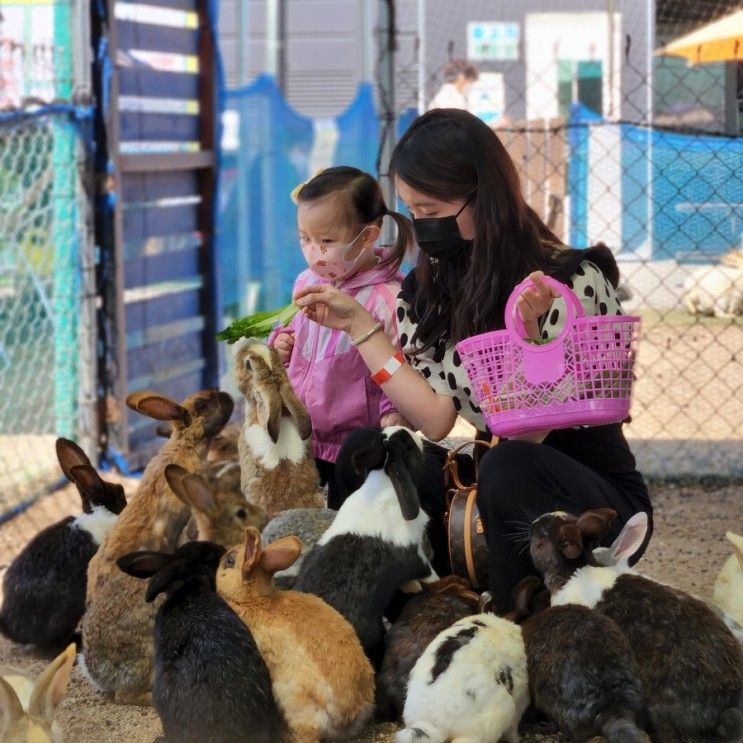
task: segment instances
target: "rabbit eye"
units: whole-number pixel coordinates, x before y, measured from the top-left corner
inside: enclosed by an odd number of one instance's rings
[[[251,371],[252,371],[252,364],[250,358],[246,358],[244,364],[246,370]]]
[[[235,512],[235,516],[241,520],[245,520],[247,516],[247,512],[244,508],[240,508]]]
[[[197,413],[201,413],[205,411],[208,406],[207,402],[204,399],[200,399],[196,401],[195,405],[195,409]]]
[[[225,557],[224,561],[224,565],[225,567],[230,568],[234,567],[235,563],[235,557],[234,553],[230,553]]]

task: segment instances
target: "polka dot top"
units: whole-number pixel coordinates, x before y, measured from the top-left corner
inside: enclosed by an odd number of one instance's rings
[[[406,281],[397,300],[398,331],[402,350],[409,363],[421,374],[436,393],[451,397],[458,414],[483,431],[487,430],[486,423],[469,386],[469,381],[458,354],[453,346],[442,344],[428,349],[421,353],[416,352],[411,340],[416,329],[417,320],[406,297],[411,300],[410,294],[406,292]],[[620,304],[613,287],[595,264],[588,260],[583,260],[567,283],[580,299],[587,315],[618,315],[623,314]],[[561,297],[554,300],[549,310],[540,320],[541,338],[546,339],[556,337],[563,329],[565,317],[565,302]]]

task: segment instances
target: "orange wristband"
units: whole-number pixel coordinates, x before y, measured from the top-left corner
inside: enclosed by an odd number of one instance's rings
[[[383,367],[373,374],[371,376],[372,381],[380,385],[389,380],[404,363],[404,358],[401,352],[397,351],[384,365]]]

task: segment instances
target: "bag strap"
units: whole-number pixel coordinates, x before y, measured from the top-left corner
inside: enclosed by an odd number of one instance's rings
[[[474,486],[464,486],[459,477],[458,463],[456,457],[465,448],[471,446],[475,447],[480,446],[484,446],[488,449],[494,446],[499,442],[496,436],[491,441],[477,439],[465,442],[447,453],[446,461],[443,468],[446,473],[447,485],[449,482],[453,483],[455,489],[462,490],[470,489]],[[475,451],[473,449],[473,455],[475,467],[475,484],[479,475],[478,471],[479,467],[479,458],[474,456]]]

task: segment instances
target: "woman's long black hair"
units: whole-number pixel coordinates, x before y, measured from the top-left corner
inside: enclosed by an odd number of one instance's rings
[[[418,322],[413,342],[421,350],[445,342],[453,343],[476,334],[504,327],[505,304],[513,288],[531,272],[539,269],[564,281],[573,273],[585,252],[566,248],[526,202],[522,195],[518,173],[511,158],[493,130],[472,114],[458,109],[435,109],[417,118],[399,141],[393,152],[390,165],[391,174],[419,192],[447,202],[469,198],[474,211],[475,234],[471,251],[434,263],[421,250],[415,269],[416,284],[412,307]],[[618,279],[618,272],[611,252],[607,248],[594,250],[591,257],[615,285]]]

